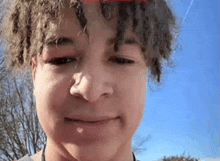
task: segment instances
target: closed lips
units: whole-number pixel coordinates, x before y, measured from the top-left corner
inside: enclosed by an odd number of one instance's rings
[[[64,118],[68,121],[80,122],[91,123],[95,123],[97,122],[108,121],[106,120],[93,121],[86,121],[74,119],[68,118]],[[109,120],[109,119],[108,118],[108,120]]]
[[[74,119],[66,117],[65,116],[65,120],[68,121],[81,122],[90,123],[94,123],[107,121],[118,118],[119,117],[113,118],[109,118],[95,119],[87,119],[89,120],[83,119],[76,119],[72,118]]]

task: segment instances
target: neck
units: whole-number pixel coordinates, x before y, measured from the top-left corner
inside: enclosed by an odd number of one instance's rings
[[[117,147],[111,149],[107,149],[102,153],[101,151],[98,151],[97,153],[92,149],[96,149],[94,148],[90,149],[90,155],[87,151],[81,156],[80,154],[82,154],[82,151],[86,151],[84,149],[83,150],[73,146],[71,149],[71,152],[68,152],[68,147],[66,148],[63,146],[54,144],[49,141],[48,140],[45,150],[45,157],[44,157],[46,161],[70,161],[68,160],[75,161],[84,161],[88,160],[105,161],[133,161],[133,155],[131,145],[131,143],[128,144],[131,146],[123,145],[122,146],[117,148]],[[108,154],[109,155],[102,155],[103,153]],[[85,157],[85,156],[89,156],[90,157]]]

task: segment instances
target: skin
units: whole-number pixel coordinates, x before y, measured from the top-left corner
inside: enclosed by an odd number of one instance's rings
[[[117,53],[113,50],[114,44],[108,41],[116,36],[115,24],[114,21],[108,22],[102,17],[97,3],[93,2],[88,2],[84,4],[85,17],[88,19],[87,30],[87,34],[83,33],[79,23],[73,11],[69,9],[65,9],[61,23],[55,20],[51,22],[51,29],[46,39],[49,39],[43,50],[42,55],[39,54],[32,59],[32,71],[37,112],[40,122],[47,136],[47,144],[45,153],[47,161],[63,161],[67,160],[76,161],[133,161],[131,140],[142,119],[144,109],[146,94],[146,89],[147,67],[137,38],[135,34],[131,32],[131,28],[127,29],[125,36],[128,40],[132,38],[133,42],[124,44]],[[67,121],[65,118],[82,119],[89,124],[86,125],[81,122],[73,121]],[[51,37],[59,38],[64,37],[63,41],[59,41],[56,46],[53,41],[49,41]],[[40,160],[41,151],[32,157],[33,160]],[[97,119],[101,120],[102,124],[97,125]],[[91,127],[89,121],[96,122]]]

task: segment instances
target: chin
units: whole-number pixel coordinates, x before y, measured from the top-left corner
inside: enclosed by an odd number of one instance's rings
[[[89,161],[108,161],[113,159],[111,158],[115,158],[115,156],[117,153],[119,146],[117,145],[102,143],[96,143],[91,145],[80,147],[74,145],[67,148],[68,149],[70,150],[70,155],[75,157],[76,160]],[[69,159],[72,160],[74,160],[74,158]]]

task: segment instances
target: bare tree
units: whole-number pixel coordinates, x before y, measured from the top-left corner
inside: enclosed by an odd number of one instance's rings
[[[17,76],[13,75],[11,71],[6,68],[4,61],[5,61],[4,57],[5,53],[4,54],[0,52],[0,161],[18,159],[27,154],[33,154],[40,150],[45,142],[46,137],[39,123],[37,115],[35,109],[35,100],[33,94],[33,87],[32,80],[30,75],[21,76]],[[4,15],[5,5],[4,0],[0,0],[0,25]],[[5,42],[1,36],[1,25],[0,28],[0,46],[0,51],[4,46]]]
[[[139,135],[135,135],[133,139],[133,141],[134,143],[132,148],[135,155],[140,155],[147,150],[146,146],[145,148],[144,145],[151,137],[151,135],[149,135],[145,137],[140,137]],[[138,159],[137,161],[139,161]]]
[[[35,100],[33,94],[33,90],[31,78],[30,76],[21,77],[17,77],[13,76],[10,72],[5,70],[3,64],[1,64],[0,71],[0,160],[9,160],[18,159],[27,154],[33,154],[40,150],[46,141],[46,137],[39,123],[35,108]]]
[[[134,144],[133,145],[133,151],[136,155],[140,155],[145,151],[148,149],[144,147],[144,145],[151,137],[151,135],[149,135],[145,137],[141,137],[137,135],[135,135],[135,137],[133,139]]]
[[[162,159],[158,161],[199,161],[199,159],[190,157],[191,156],[187,156],[183,155],[184,156],[173,156],[165,157]]]

